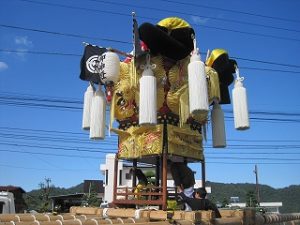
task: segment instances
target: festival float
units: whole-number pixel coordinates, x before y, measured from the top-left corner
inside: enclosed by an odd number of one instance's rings
[[[240,77],[237,62],[231,58],[225,49],[216,49],[207,52],[205,60],[201,58],[197,37],[193,29],[187,21],[177,17],[171,17],[163,19],[156,24],[144,23],[138,26],[133,13],[133,51],[128,53],[115,49],[86,44],[81,62],[81,79],[90,82],[84,96],[82,128],[90,132],[90,139],[101,140],[105,138],[106,127],[112,132],[118,135],[118,150],[116,154],[116,161],[125,160],[132,163],[133,175],[132,187],[121,190],[117,186],[117,174],[114,179],[114,196],[113,205],[124,207],[135,205],[155,205],[166,211],[169,192],[167,182],[168,161],[179,162],[200,162],[202,170],[202,186],[205,186],[205,159],[202,141],[206,138],[207,126],[211,126],[213,148],[226,148],[226,140],[224,116],[221,105],[233,103],[234,122],[236,130],[245,130],[249,128],[249,121],[246,90],[243,86],[244,77]],[[134,174],[140,162],[155,165],[155,184],[136,192],[137,182]],[[231,102],[229,86],[234,82]],[[110,112],[110,118],[106,120],[106,107]],[[118,170],[118,163],[115,163],[115,175]],[[125,60],[121,61],[119,56],[126,56]]]

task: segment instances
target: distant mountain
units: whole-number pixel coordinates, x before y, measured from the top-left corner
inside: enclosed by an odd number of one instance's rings
[[[283,206],[279,209],[281,213],[285,213],[300,212],[300,185],[292,185],[288,187],[276,189],[271,187],[267,185],[259,185],[260,191],[260,198],[261,202],[282,202]],[[236,183],[238,184],[230,183],[226,184],[222,183],[210,182],[205,183],[212,188],[212,193],[209,197],[216,201],[222,202],[224,198],[229,200],[231,197],[235,196],[239,197],[241,203],[246,201],[246,196],[247,192],[256,190],[255,184],[243,183]]]
[[[260,185],[260,194],[261,202],[282,202],[284,206],[280,208],[280,213],[287,213],[300,212],[300,185],[292,185],[288,187],[276,189],[271,187],[267,185]],[[209,198],[216,202],[221,202],[226,198],[229,202],[230,197],[236,196],[240,198],[240,202],[245,202],[247,192],[251,191],[255,191],[255,184],[245,183],[221,183],[211,182],[207,181],[207,186],[210,186],[212,190],[212,194],[210,194]],[[83,183],[78,185],[70,188],[66,188],[52,187],[50,192],[50,196],[79,193],[83,193]],[[42,195],[42,190],[33,190],[25,194],[31,198],[27,198],[27,203],[30,208],[33,208],[40,203],[39,197]]]

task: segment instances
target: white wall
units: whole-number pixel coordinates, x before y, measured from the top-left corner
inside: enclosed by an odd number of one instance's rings
[[[106,156],[106,160],[105,164],[101,164],[100,166],[100,170],[104,177],[104,200],[105,201],[109,203],[113,201],[113,196],[114,176],[115,154],[107,154]],[[126,179],[126,174],[129,173],[130,167],[128,167],[124,166],[123,160],[119,160],[118,165],[118,169],[117,186],[120,187],[120,186],[125,187],[132,187],[132,179]],[[168,175],[167,186],[170,187],[174,187],[174,180],[173,182],[172,177],[169,173]],[[202,181],[200,180],[196,180],[195,188],[198,188],[202,186]],[[123,183],[119,184],[120,180],[120,171],[122,171],[122,182]],[[207,193],[211,193],[211,187],[206,187]],[[106,169],[108,172],[108,177],[106,177]],[[150,168],[149,169],[153,170],[154,169]],[[143,172],[148,169],[143,170]],[[106,180],[108,180],[107,184]]]

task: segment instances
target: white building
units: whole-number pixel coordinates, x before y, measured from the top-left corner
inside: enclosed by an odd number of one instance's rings
[[[104,189],[104,201],[108,203],[112,202],[113,200],[114,175],[115,158],[115,154],[107,154],[105,164],[101,164],[100,166],[100,170],[101,172],[104,176],[104,183],[103,181]],[[132,179],[131,175],[129,171],[132,167],[131,165],[127,165],[124,161],[120,160],[118,162],[117,186],[120,187],[132,187]],[[155,170],[155,168],[151,166],[139,166],[140,169],[144,172],[151,170],[151,171]],[[170,174],[168,174],[167,186],[170,187],[174,187],[174,182]],[[201,180],[196,180],[196,183],[194,187],[197,188],[202,186],[202,184]],[[207,193],[211,193],[211,187],[206,187]]]
[[[260,205],[260,207],[265,208],[267,213],[279,213],[279,207],[282,207],[282,202],[261,202]],[[233,208],[232,207],[244,208],[246,207],[246,203],[230,203],[229,206],[229,207]]]

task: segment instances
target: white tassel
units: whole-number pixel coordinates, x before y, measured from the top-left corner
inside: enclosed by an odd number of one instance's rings
[[[203,62],[201,60],[199,52],[199,49],[196,49],[196,41],[194,38],[194,50],[190,59],[190,62],[188,66],[188,73],[189,95],[189,101],[190,113],[195,114],[200,114],[209,112],[208,95],[207,82],[206,77],[205,66]]]
[[[92,99],[95,91],[93,86],[90,82],[90,84],[86,90],[84,94],[83,112],[82,123],[82,128],[85,130],[89,130],[90,128],[90,114]]]
[[[233,107],[234,119],[235,129],[240,130],[244,130],[249,129],[250,125],[249,124],[249,117],[248,108],[247,97],[246,88],[243,87],[243,83],[244,77],[240,77],[239,72],[239,70],[236,66],[236,77],[237,75],[232,93],[233,101]]]
[[[139,124],[142,125],[155,125],[157,122],[157,95],[156,78],[153,73],[152,69],[154,69],[156,65],[150,65],[150,57],[151,56],[147,55],[147,61],[145,66],[143,66],[144,72],[143,70],[142,76],[140,80],[140,90],[139,111]]]
[[[220,106],[216,101],[213,106],[213,108],[211,112],[212,133],[212,137],[213,147],[216,148],[225,148],[226,146],[226,134],[225,129],[224,114]]]
[[[99,85],[99,88],[95,93],[92,99],[91,114],[90,135],[90,139],[96,139],[94,140],[100,139],[104,139],[105,137],[105,128],[106,106],[106,102],[104,93],[101,89],[101,85]]]

